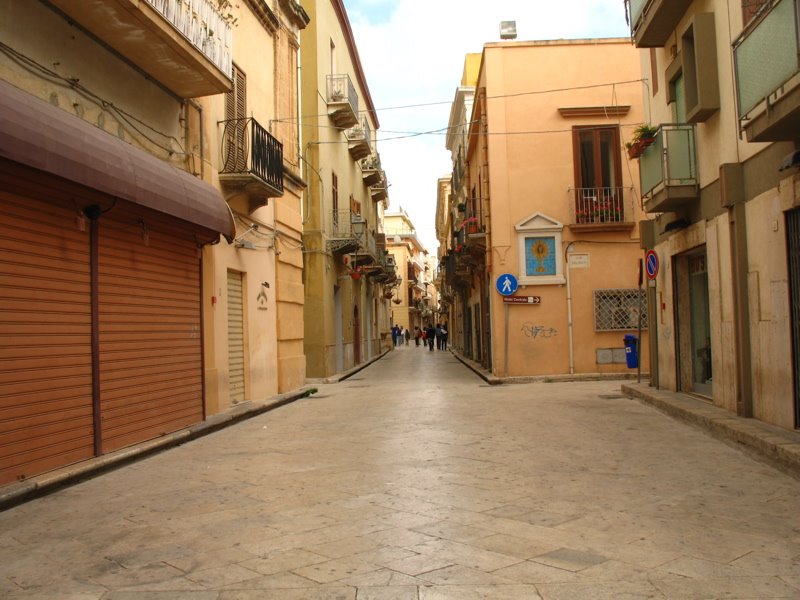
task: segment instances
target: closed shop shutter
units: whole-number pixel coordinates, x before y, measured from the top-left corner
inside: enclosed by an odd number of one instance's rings
[[[93,456],[92,380],[90,276],[88,223],[76,220],[76,208],[0,192],[0,484],[5,484]]]
[[[100,218],[99,253],[99,308],[100,386],[103,451],[106,452],[168,433],[202,420],[202,364],[199,260],[196,239],[183,223],[165,215],[130,205],[118,205]]]
[[[229,387],[230,399],[232,403],[242,402],[245,398],[245,367],[244,334],[243,285],[242,273],[229,270],[227,290],[228,320],[229,376]]]

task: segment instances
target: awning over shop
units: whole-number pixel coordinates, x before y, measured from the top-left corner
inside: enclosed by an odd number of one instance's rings
[[[50,173],[111,195],[170,215],[217,232],[230,239],[235,236],[235,228],[230,210],[220,192],[212,186],[182,170],[178,169],[71,114],[47,103],[5,82],[0,80],[0,158],[4,158]]]

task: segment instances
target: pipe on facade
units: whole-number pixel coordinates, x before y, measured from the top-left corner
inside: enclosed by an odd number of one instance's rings
[[[569,371],[570,375],[574,374],[574,351],[573,328],[572,303],[569,253],[570,249],[575,242],[569,242],[565,249],[565,262],[566,296],[568,327],[568,341],[569,363]]]
[[[737,374],[737,414],[742,417],[752,418],[754,414],[753,400],[752,357],[751,339],[749,325],[750,321],[749,317],[750,309],[747,276],[749,260],[748,256],[746,212],[744,202],[737,202],[732,208],[730,214],[731,239],[733,262],[734,312],[735,318]]]

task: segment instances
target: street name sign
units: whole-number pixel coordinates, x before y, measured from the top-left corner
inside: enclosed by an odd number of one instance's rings
[[[503,296],[503,303],[510,304],[524,304],[537,305],[541,304],[541,300],[540,296]]]

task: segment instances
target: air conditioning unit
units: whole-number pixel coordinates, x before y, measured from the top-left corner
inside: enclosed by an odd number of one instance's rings
[[[500,35],[501,39],[506,40],[512,40],[517,38],[516,21],[501,21],[500,26]]]

